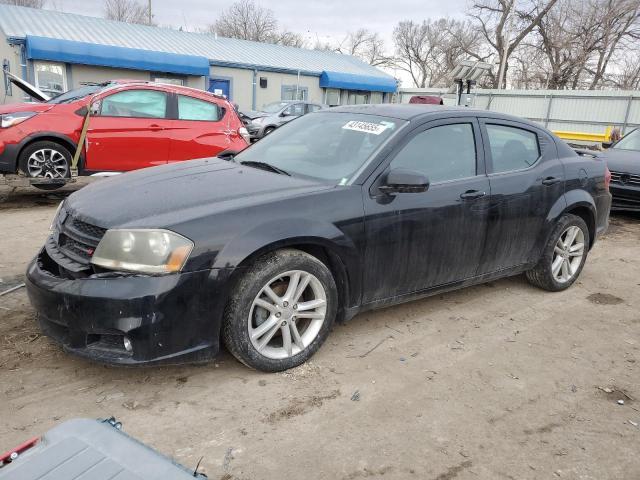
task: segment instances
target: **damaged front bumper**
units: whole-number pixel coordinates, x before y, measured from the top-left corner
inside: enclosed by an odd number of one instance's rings
[[[217,299],[226,298],[227,270],[208,270],[159,276],[116,274],[99,274],[84,278],[68,279],[57,276],[48,265],[51,261],[44,248],[29,265],[26,276],[26,285],[30,301],[36,310],[43,333],[58,342],[68,352],[97,361],[110,364],[133,365],[200,362],[210,360],[219,351],[219,329],[225,302]]]

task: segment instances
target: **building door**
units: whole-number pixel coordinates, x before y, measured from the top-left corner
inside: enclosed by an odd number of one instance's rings
[[[230,80],[216,79],[211,78],[208,91],[215,94],[219,95],[223,95],[230,100]]]

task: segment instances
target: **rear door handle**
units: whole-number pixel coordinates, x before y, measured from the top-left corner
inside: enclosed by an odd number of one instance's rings
[[[485,196],[487,192],[476,190],[468,190],[460,195],[460,198],[463,199],[467,200],[471,199],[471,200],[480,198]]]
[[[149,126],[149,130],[154,131],[156,131],[163,130],[163,126],[162,128],[161,126],[156,124],[153,124]]]
[[[546,186],[551,186],[561,182],[561,179],[554,177],[550,176],[542,180],[542,184]]]

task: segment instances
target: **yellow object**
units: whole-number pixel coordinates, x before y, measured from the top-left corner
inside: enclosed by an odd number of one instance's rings
[[[611,126],[608,126],[603,134],[593,133],[578,132],[558,131],[553,131],[553,133],[563,140],[568,140],[590,142],[597,143],[608,142],[610,139],[612,128]]]

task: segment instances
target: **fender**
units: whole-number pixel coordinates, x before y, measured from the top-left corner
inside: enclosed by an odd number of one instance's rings
[[[250,261],[264,253],[280,248],[296,245],[305,245],[323,247],[333,256],[337,256],[345,270],[349,298],[345,299],[348,305],[354,305],[360,301],[361,287],[361,263],[359,251],[353,241],[334,225],[327,222],[319,222],[304,218],[295,218],[283,220],[275,220],[260,224],[240,234],[228,242],[218,254],[211,268],[218,269],[231,267],[235,274],[240,269],[245,267]],[[341,279],[336,279],[337,284]]]
[[[18,160],[21,152],[27,145],[36,141],[51,139],[57,139],[66,146],[70,148],[70,152],[72,156],[77,148],[77,142],[70,137],[59,132],[45,131],[39,131],[39,132],[29,135],[23,139],[18,143],[11,146],[12,157],[11,160],[14,174],[18,169]],[[81,154],[79,165],[84,165],[84,154]],[[10,145],[6,145],[6,147],[10,147]]]
[[[546,244],[553,228],[559,218],[564,214],[578,207],[583,207],[588,209],[591,215],[595,226],[596,208],[595,203],[591,195],[584,190],[579,189],[575,189],[566,192],[558,199],[549,211],[545,221],[545,226],[536,244],[536,251],[541,251]],[[593,244],[594,239],[590,238],[590,243]]]

